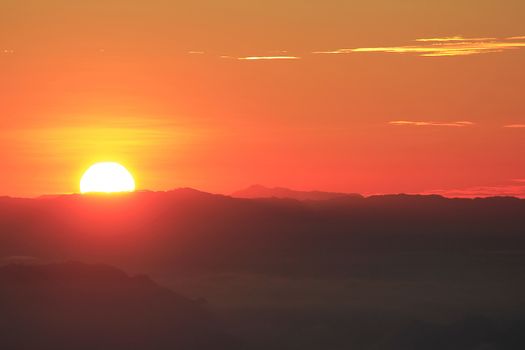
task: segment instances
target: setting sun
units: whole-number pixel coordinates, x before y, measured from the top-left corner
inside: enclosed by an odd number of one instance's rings
[[[104,193],[127,192],[133,192],[135,189],[135,182],[133,177],[129,171],[123,166],[114,162],[101,162],[93,165],[85,172],[80,181],[80,191],[82,194],[87,193]]]

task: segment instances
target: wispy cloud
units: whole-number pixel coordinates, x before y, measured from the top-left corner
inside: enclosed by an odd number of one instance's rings
[[[510,124],[508,125],[504,125],[505,128],[525,128],[525,124]]]
[[[385,53],[408,54],[413,54],[425,57],[467,56],[479,54],[494,53],[525,48],[525,37],[512,37],[503,39],[491,38],[465,38],[458,35],[453,37],[429,38],[423,38],[414,40],[418,44],[384,47],[345,48],[327,51],[318,51],[313,54],[331,54],[370,53]]]
[[[469,38],[467,39],[461,36],[452,36],[454,37],[450,37],[430,38],[417,39],[414,41],[421,42],[463,42],[467,41],[471,42],[484,41],[493,41],[498,39],[492,37],[490,38],[484,37],[486,38]]]
[[[427,121],[413,121],[401,120],[398,120],[394,121],[390,121],[389,124],[399,126],[428,126],[451,127],[465,127],[474,125],[475,123],[468,121],[443,122]]]
[[[291,56],[277,55],[275,56],[254,56],[238,57],[235,59],[240,60],[254,60],[252,61],[261,60],[298,60],[302,58],[297,56]]]
[[[475,186],[457,189],[442,189],[425,191],[421,194],[434,194],[447,197],[460,198],[467,198],[504,196],[508,196],[521,198],[525,198],[525,180],[517,179],[506,184],[487,186]]]

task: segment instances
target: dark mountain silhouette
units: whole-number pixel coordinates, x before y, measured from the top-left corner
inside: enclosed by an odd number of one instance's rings
[[[70,260],[105,263],[151,275],[163,284],[184,294],[206,298],[227,324],[227,330],[247,343],[249,349],[361,349],[365,350],[418,349],[522,349],[523,340],[518,329],[523,325],[525,285],[525,200],[507,197],[471,199],[453,199],[436,196],[391,195],[366,197],[344,196],[322,200],[306,200],[270,198],[247,199],[211,194],[190,189],[181,189],[167,192],[142,192],[118,195],[72,195],[30,199],[0,198],[0,259],[7,262],[20,261],[31,264],[37,261]]]
[[[25,256],[47,259],[98,260],[127,266],[131,263],[144,267],[148,264],[174,266],[188,268],[214,268],[252,271],[259,268],[281,274],[286,271],[329,274],[350,272],[343,262],[355,254],[413,252],[511,251],[525,248],[525,201],[515,198],[451,199],[435,196],[386,195],[365,198],[355,197],[342,197],[321,201],[300,201],[288,199],[241,199],[201,192],[189,188],[166,192],[147,192],[107,196],[103,195],[82,196],[73,195],[36,199],[0,199],[0,257]]]
[[[345,197],[363,197],[359,194],[315,191],[299,191],[281,187],[270,188],[260,185],[253,185],[249,187],[232,193],[232,196],[238,198],[274,198],[304,200],[324,200]]]
[[[42,265],[9,265],[0,267],[0,337],[3,349],[113,349],[235,349],[239,346],[223,332],[200,303],[186,298],[159,286],[145,276],[129,276],[120,270],[104,265],[89,265],[78,263],[62,263]]]

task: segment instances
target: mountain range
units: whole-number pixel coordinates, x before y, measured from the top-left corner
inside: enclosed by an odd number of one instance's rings
[[[289,198],[238,198],[186,189],[164,192],[140,192],[117,195],[63,195],[32,199],[0,198],[0,261],[10,267],[0,271],[0,281],[13,265],[46,266],[31,273],[55,281],[41,287],[34,287],[34,281],[20,283],[25,277],[3,280],[1,290],[10,284],[17,293],[3,294],[4,306],[29,304],[33,313],[54,314],[63,321],[65,309],[78,308],[66,298],[57,304],[37,303],[46,295],[67,295],[67,289],[54,290],[52,286],[77,285],[74,275],[84,276],[89,267],[77,266],[61,280],[52,276],[64,261],[81,261],[89,266],[111,265],[134,274],[148,274],[154,282],[109,269],[119,282],[108,292],[114,300],[121,294],[148,305],[150,296],[158,293],[172,295],[174,314],[183,305],[192,305],[186,315],[190,334],[200,334],[203,342],[218,339],[227,343],[235,339],[250,349],[343,349],[354,348],[367,350],[428,349],[521,349],[525,342],[520,329],[523,324],[525,284],[522,277],[525,270],[525,200],[508,197],[457,199],[423,195],[337,196],[321,200]],[[96,277],[85,290],[94,290],[81,301],[94,310],[101,310],[100,286],[116,284]],[[210,328],[192,327],[194,317],[203,322],[210,314],[193,300],[208,300],[205,307],[221,321]],[[166,340],[166,344],[191,344],[176,338]],[[124,329],[131,326],[118,318],[114,326]],[[3,312],[0,321],[14,326],[7,314]],[[140,294],[133,294],[133,283],[138,283]],[[180,294],[165,291],[158,283]],[[153,314],[144,319],[169,316]],[[138,312],[134,305],[127,305],[133,313]],[[8,334],[22,329],[12,326]],[[42,290],[38,297],[30,290]],[[22,277],[27,272],[15,269]],[[81,315],[89,310],[77,309]]]

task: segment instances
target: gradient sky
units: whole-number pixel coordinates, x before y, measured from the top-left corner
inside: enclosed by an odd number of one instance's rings
[[[81,174],[93,161],[119,161],[133,171],[140,189],[164,190],[185,186],[225,194],[254,183],[295,188],[370,193],[401,192],[463,195],[480,194],[525,194],[525,3],[521,0],[360,0],[276,0],[254,1],[226,0],[182,1],[95,0],[87,1],[54,0],[0,1],[0,195],[24,196],[76,192]]]

